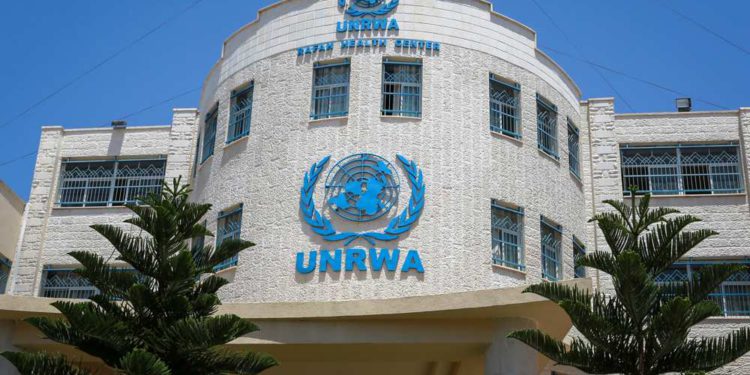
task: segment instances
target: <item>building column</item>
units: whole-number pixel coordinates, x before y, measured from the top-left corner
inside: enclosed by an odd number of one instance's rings
[[[56,186],[59,174],[59,154],[63,137],[63,128],[58,126],[43,127],[34,172],[34,177],[26,209],[25,226],[22,234],[21,245],[15,255],[8,288],[8,294],[33,296],[37,294],[42,270],[41,257],[44,250],[44,244],[46,236],[47,221],[56,199]]]
[[[196,136],[197,134],[198,113],[197,109],[189,108],[187,109],[177,108],[173,110],[173,116],[170,133],[169,146],[169,152],[165,177],[165,181],[169,183],[175,178],[182,176],[182,182],[186,183],[191,181],[194,165]]]
[[[744,107],[739,109],[739,124],[740,144],[742,155],[745,160],[744,164],[745,168],[744,178],[745,176],[745,190],[750,192],[750,107]]]
[[[493,375],[514,374],[525,375],[538,374],[541,368],[538,363],[539,355],[535,350],[520,341],[506,337],[508,334],[516,330],[529,329],[534,329],[538,327],[532,320],[521,318],[505,318],[497,321],[497,325],[492,337],[492,343],[485,353],[485,375]]]
[[[609,199],[622,199],[619,145],[617,141],[615,129],[615,117],[614,98],[589,99],[587,108],[588,128],[588,140],[590,148],[588,178],[591,182],[587,187],[591,190],[587,195],[587,203],[590,203],[589,212],[590,217],[596,214],[611,209],[603,201]],[[610,251],[602,235],[595,223],[588,223],[589,238],[593,251]],[[596,272],[592,275],[595,289],[601,289],[607,292],[612,292],[611,276]]]

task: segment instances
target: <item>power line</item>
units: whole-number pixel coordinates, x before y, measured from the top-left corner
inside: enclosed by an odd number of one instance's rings
[[[145,107],[136,111],[120,117],[120,119],[126,119],[131,117],[142,113],[159,106],[165,104],[182,97],[187,95],[200,89],[202,87],[196,87],[165,99]],[[16,162],[37,154],[37,151],[35,151],[1,162],[0,163],[0,167],[2,167]]]
[[[11,118],[0,125],[0,129],[5,127],[16,121],[50,99],[106,64],[148,37],[158,31],[196,6],[204,0],[196,0],[180,11],[166,19],[156,26],[107,57],[53,91],[24,110]]]
[[[723,36],[717,32],[713,31],[712,29],[696,20],[678,11],[678,10],[662,1],[658,1],[657,4],[661,5],[679,17],[684,19],[700,28],[706,32],[721,40],[729,45],[746,54],[750,57],[750,50],[734,42]]]
[[[670,88],[658,83],[646,79],[640,78],[630,74],[596,63],[592,61],[577,57],[570,54],[550,47],[544,46],[543,48],[552,52],[578,60],[595,66],[601,69],[647,85],[681,96],[691,97],[697,101],[724,110],[730,110],[732,109],[703,99],[701,99],[696,97]]]
[[[581,51],[577,46],[562,28],[555,22],[553,17],[545,10],[537,0],[532,0],[536,6],[548,19],[551,23],[577,52],[581,56],[585,58],[584,54]],[[623,102],[631,111],[635,112],[635,110],[629,102],[614,86],[604,75],[601,71],[591,64],[589,65],[605,83]]]
[[[199,90],[202,88],[199,86],[186,91],[146,107],[118,118],[124,120],[147,111],[161,105],[165,104],[182,97]]]
[[[22,160],[37,154],[37,151],[34,151],[27,154],[22,155],[12,159],[2,162],[0,162],[0,167]]]

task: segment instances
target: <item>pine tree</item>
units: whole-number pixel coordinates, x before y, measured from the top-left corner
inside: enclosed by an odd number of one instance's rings
[[[614,292],[611,296],[599,291],[591,292],[555,283],[544,283],[530,286],[525,291],[542,296],[558,304],[570,317],[574,325],[584,338],[574,337],[568,345],[537,330],[524,330],[511,333],[509,337],[518,339],[559,364],[575,367],[587,373],[598,374],[616,373],[641,375],[674,372],[690,373],[713,370],[733,361],[750,350],[750,329],[742,328],[722,337],[700,338],[688,338],[690,328],[707,318],[721,314],[720,306],[707,298],[730,276],[746,268],[738,265],[719,264],[702,267],[689,281],[660,283],[655,279],[697,245],[717,233],[709,229],[686,230],[687,226],[701,221],[697,217],[682,214],[671,208],[650,208],[650,195],[643,196],[638,203],[635,197],[635,189],[631,189],[631,205],[618,201],[604,201],[615,210],[595,215],[592,221],[597,223],[611,252],[600,251],[588,254],[577,261],[577,265],[594,268],[611,276]]]
[[[216,250],[212,246],[188,247],[189,239],[213,235],[200,221],[212,206],[188,202],[189,189],[177,179],[171,185],[165,184],[161,195],[149,195],[139,204],[126,205],[135,215],[124,222],[146,234],[133,234],[114,225],[92,225],[93,229],[107,239],[118,252],[117,261],[127,263],[135,271],[127,271],[115,267],[96,253],[76,251],[70,253],[83,267],[75,271],[101,291],[87,302],[57,301],[52,304],[65,318],[34,317],[26,320],[52,340],[75,347],[102,360],[105,364],[121,373],[134,375],[205,374],[256,374],[276,364],[275,360],[265,354],[227,350],[220,346],[258,329],[255,325],[235,315],[214,315],[220,302],[216,292],[229,282],[214,274],[213,267],[255,244],[241,240],[224,240]],[[87,374],[58,356],[41,353],[16,353],[4,352],[3,356],[13,363],[23,374]]]

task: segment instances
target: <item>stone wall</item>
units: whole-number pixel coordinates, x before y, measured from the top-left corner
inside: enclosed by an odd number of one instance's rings
[[[175,112],[172,126],[131,127],[124,129],[94,128],[65,130],[60,127],[47,127],[43,128],[28,207],[26,223],[19,249],[12,268],[10,293],[18,295],[38,295],[43,266],[75,267],[74,260],[66,254],[75,250],[95,251],[106,257],[112,255],[114,249],[99,235],[88,227],[95,223],[118,224],[131,215],[127,209],[115,207],[63,208],[56,206],[61,162],[66,158],[79,159],[98,159],[120,157],[148,157],[167,156],[166,178],[191,175],[197,116],[196,110],[180,109]]]

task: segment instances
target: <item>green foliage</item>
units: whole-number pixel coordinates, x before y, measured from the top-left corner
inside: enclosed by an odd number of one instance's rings
[[[89,371],[75,366],[69,363],[65,357],[61,355],[55,355],[43,352],[31,353],[5,352],[1,354],[16,367],[21,374],[30,375],[93,375]]]
[[[273,358],[260,353],[245,353],[223,349],[222,345],[257,330],[256,326],[234,315],[214,315],[220,302],[215,293],[229,282],[213,274],[213,267],[255,244],[240,240],[225,240],[216,250],[211,246],[188,248],[188,240],[201,236],[214,236],[200,221],[210,209],[210,205],[188,202],[189,189],[176,179],[171,186],[166,184],[161,195],[153,195],[143,199],[142,205],[127,205],[136,215],[125,222],[147,234],[140,235],[113,225],[93,225],[92,228],[108,240],[118,252],[117,261],[129,264],[136,272],[128,272],[114,267],[96,253],[76,251],[69,254],[83,266],[75,271],[102,291],[88,302],[61,301],[53,303],[66,319],[39,317],[26,320],[53,341],[76,347],[82,351],[102,359],[106,365],[124,374],[139,375],[200,374],[256,374],[277,364]],[[65,363],[64,358],[37,353],[5,353],[4,354],[24,374],[87,374]],[[60,370],[41,371],[57,365]]]
[[[635,190],[631,190],[631,205],[617,201],[604,201],[614,210],[595,215],[592,221],[597,223],[611,252],[596,252],[588,254],[577,261],[577,265],[594,268],[611,275],[615,294],[611,296],[598,291],[594,292],[583,291],[574,286],[546,283],[530,286],[524,291],[537,294],[558,304],[570,317],[574,325],[584,338],[574,338],[568,345],[538,330],[524,330],[511,333],[509,337],[520,340],[559,364],[575,367],[587,373],[600,374],[618,373],[644,375],[672,372],[698,374],[713,370],[735,360],[750,350],[750,329],[743,328],[725,336],[708,338],[687,339],[691,327],[707,318],[721,313],[719,306],[706,298],[733,274],[745,268],[741,266],[720,264],[704,267],[688,282],[657,283],[655,279],[694,247],[717,233],[706,229],[687,231],[687,226],[701,221],[697,217],[679,214],[677,210],[666,208],[650,208],[650,195],[636,201]]]

